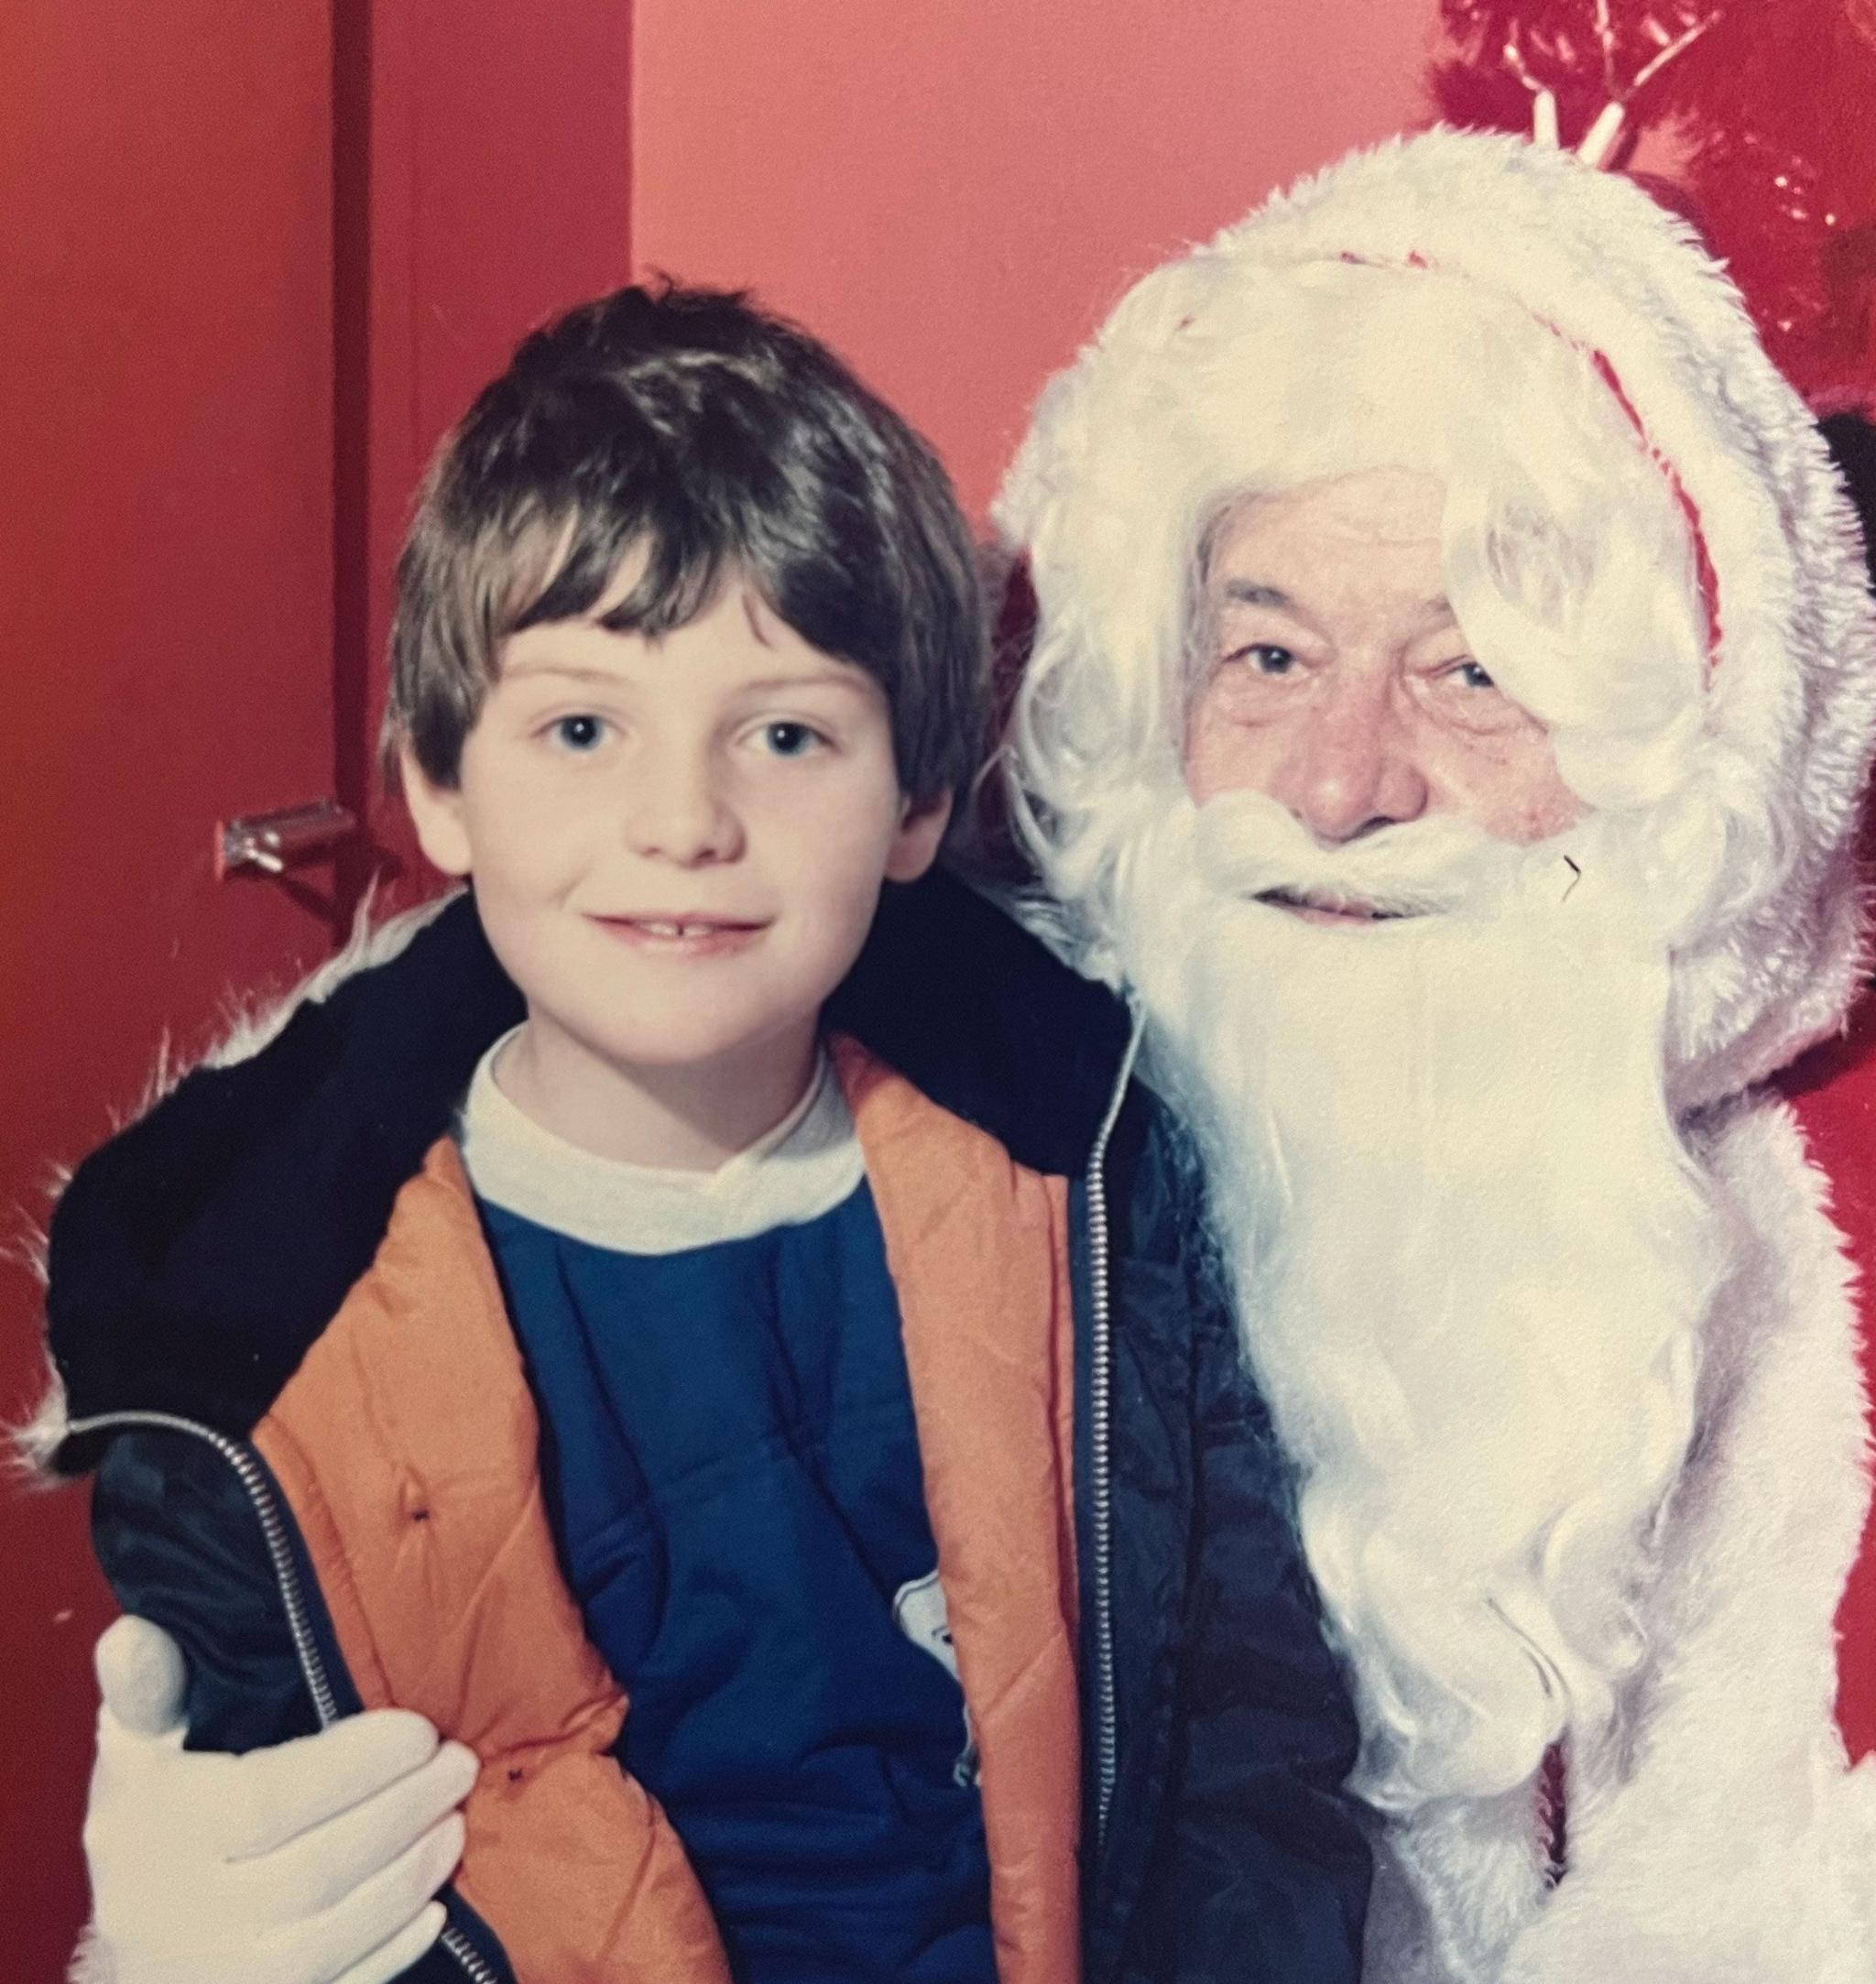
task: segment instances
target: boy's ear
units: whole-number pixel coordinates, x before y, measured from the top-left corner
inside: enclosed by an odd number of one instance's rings
[[[419,765],[408,744],[399,744],[398,754],[400,781],[422,852],[431,864],[446,875],[460,878],[468,876],[471,867],[469,843],[463,818],[464,805],[461,790],[433,783]]]
[[[945,792],[923,802],[907,801],[907,808],[888,855],[884,878],[897,882],[911,882],[923,876],[934,861],[953,812],[953,794]]]

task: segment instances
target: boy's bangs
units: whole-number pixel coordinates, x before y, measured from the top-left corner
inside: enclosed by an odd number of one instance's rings
[[[496,641],[534,626],[563,620],[592,618],[607,631],[641,634],[657,639],[687,626],[714,602],[726,569],[743,561],[736,547],[693,515],[667,515],[656,526],[644,517],[581,509],[560,520],[545,541],[545,554],[516,567]],[[594,613],[636,567],[622,594],[602,614]]]

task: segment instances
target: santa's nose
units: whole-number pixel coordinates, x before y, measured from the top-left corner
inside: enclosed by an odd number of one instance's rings
[[[1280,763],[1269,792],[1321,842],[1336,845],[1386,826],[1420,818],[1427,807],[1430,788],[1416,761],[1412,738],[1395,708],[1390,681],[1349,679],[1330,688],[1302,719],[1292,746]]]

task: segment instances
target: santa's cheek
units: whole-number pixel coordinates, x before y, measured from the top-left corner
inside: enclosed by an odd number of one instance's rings
[[[1506,792],[1505,823],[1495,829],[1501,837],[1525,845],[1549,838],[1575,823],[1587,808],[1561,781],[1546,749],[1544,763],[1529,769]]]
[[[1222,793],[1245,790],[1269,792],[1276,763],[1269,726],[1250,726],[1201,708],[1189,726],[1183,757],[1183,771],[1187,790],[1200,806]]]
[[[1432,801],[1429,810],[1464,817],[1501,841],[1523,845],[1545,839],[1573,823],[1586,809],[1561,779],[1548,736],[1537,732],[1442,739],[1442,747],[1426,752]]]

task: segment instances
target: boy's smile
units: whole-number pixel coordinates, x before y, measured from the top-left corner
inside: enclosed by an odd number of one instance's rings
[[[706,1167],[758,1137],[799,1098],[813,1064],[819,1008],[858,955],[884,879],[912,880],[932,862],[949,806],[913,808],[900,790],[886,693],[865,670],[813,649],[734,577],[698,617],[657,641],[597,624],[625,587],[619,581],[589,618],[537,624],[505,642],[500,673],[464,743],[457,788],[436,788],[408,766],[409,795],[426,855],[447,873],[471,877],[489,943],[529,1001],[529,1024],[501,1062],[501,1085],[544,1126],[586,1148],[642,1163]]]
[[[663,916],[641,915],[595,918],[612,934],[638,949],[659,954],[694,956],[720,955],[746,947],[767,928],[767,924],[685,915]]]

